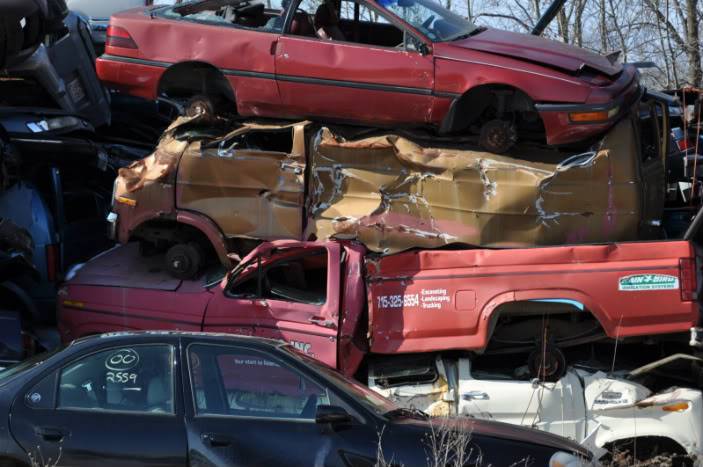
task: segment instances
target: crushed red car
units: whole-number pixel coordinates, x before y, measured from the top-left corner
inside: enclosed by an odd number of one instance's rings
[[[194,109],[235,109],[240,115],[290,118],[311,117],[384,126],[427,126],[446,134],[478,136],[478,144],[497,153],[508,151],[519,138],[559,145],[588,141],[609,128],[635,103],[641,94],[637,69],[582,49],[538,37],[476,26],[430,0],[285,0],[274,10],[254,0],[207,0],[183,5],[134,9],[112,16],[104,54],[97,62],[98,75],[109,86],[136,96],[153,99],[161,96],[183,102],[190,99]]]

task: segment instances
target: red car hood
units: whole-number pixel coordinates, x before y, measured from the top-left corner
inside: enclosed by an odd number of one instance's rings
[[[444,43],[446,52],[451,54],[452,49],[467,49],[505,56],[536,63],[574,73],[578,71],[585,66],[589,67],[611,77],[619,73],[623,69],[620,63],[613,64],[605,57],[574,46],[532,35],[516,33],[489,28],[475,35],[465,39]],[[450,58],[463,59],[460,55]]]

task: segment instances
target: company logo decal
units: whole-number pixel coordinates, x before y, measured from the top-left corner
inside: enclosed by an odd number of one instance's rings
[[[621,277],[619,280],[619,291],[636,291],[659,290],[674,290],[679,288],[679,279],[675,276],[660,274],[640,274]]]

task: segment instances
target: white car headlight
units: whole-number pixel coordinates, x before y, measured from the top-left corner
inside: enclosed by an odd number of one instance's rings
[[[549,467],[589,467],[595,465],[589,460],[579,456],[565,452],[560,451],[555,453],[550,459],[549,463]]]

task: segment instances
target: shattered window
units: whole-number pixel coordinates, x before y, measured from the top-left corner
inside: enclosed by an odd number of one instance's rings
[[[268,299],[316,305],[322,305],[326,302],[327,292],[327,249],[318,249],[300,256],[289,257],[274,261],[268,264],[264,264],[259,268],[249,268],[243,278],[236,279],[227,294],[233,298]]]
[[[194,400],[198,414],[207,414],[314,420],[318,405],[330,405],[336,398],[330,392],[294,369],[267,354],[253,350],[227,346],[195,344],[189,348],[190,375]]]
[[[168,8],[160,12],[161,15],[170,19],[184,19],[213,24],[228,25],[267,30],[272,29],[268,25],[270,21],[281,16],[278,1],[240,0],[223,0],[218,2],[205,2],[189,3],[172,8]],[[268,4],[272,5],[271,9],[267,8]]]

